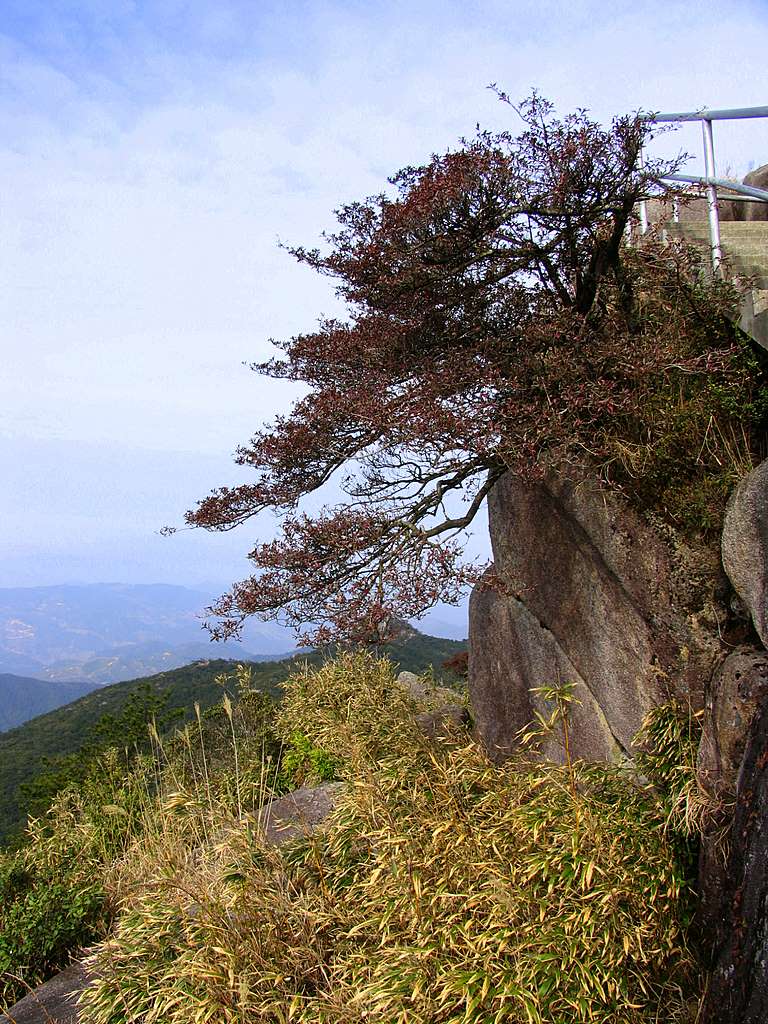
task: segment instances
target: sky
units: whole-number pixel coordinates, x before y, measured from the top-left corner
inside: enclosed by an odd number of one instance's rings
[[[316,244],[340,204],[386,189],[387,176],[484,129],[514,128],[513,115],[486,87],[493,81],[517,99],[535,87],[564,113],[583,106],[600,122],[636,109],[661,111],[767,104],[768,0],[711,3],[523,0],[350,2],[210,0],[0,0],[0,586],[99,581],[168,582],[217,588],[248,574],[247,551],[273,528],[269,521],[221,537],[191,530],[163,539],[159,528],[181,523],[184,512],[213,487],[243,479],[231,455],[263,422],[288,409],[296,387],[258,378],[244,364],[268,356],[271,340],[311,329],[320,316],[340,311],[330,282],[295,263],[279,242]],[[768,122],[716,124],[718,169],[740,175],[768,160]],[[658,153],[701,150],[696,126],[658,140]],[[481,525],[474,546],[485,543]]]

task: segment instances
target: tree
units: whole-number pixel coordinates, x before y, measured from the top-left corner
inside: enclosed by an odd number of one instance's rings
[[[607,469],[618,461],[616,444],[654,444],[647,408],[663,421],[670,395],[707,376],[730,395],[746,381],[730,316],[736,296],[726,284],[705,284],[696,255],[682,247],[624,244],[638,201],[661,193],[660,178],[676,169],[679,161],[638,161],[653,129],[637,115],[621,117],[604,129],[581,111],[558,120],[550,104],[535,94],[514,109],[523,122],[520,135],[483,133],[421,166],[403,168],[389,180],[394,190],[337,210],[338,232],[325,236],[326,249],[291,248],[295,259],[338,281],[338,294],[347,302],[348,318],[321,321],[315,330],[279,344],[283,355],[252,367],[262,375],[304,383],[310,390],[293,408],[238,449],[236,462],[257,474],[251,482],[214,491],[186,516],[189,525],[212,530],[232,530],[268,508],[280,515],[283,532],[249,553],[257,573],[236,585],[212,609],[222,620],[213,632],[229,636],[249,614],[282,619],[313,642],[385,636],[392,616],[410,619],[439,600],[455,601],[479,569],[461,561],[461,537],[496,481],[506,472],[540,474],[553,459],[578,458]],[[301,511],[301,499],[332,481],[341,486],[346,499],[311,516]]]

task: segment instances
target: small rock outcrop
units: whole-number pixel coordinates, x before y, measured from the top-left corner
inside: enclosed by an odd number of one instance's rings
[[[428,685],[423,678],[411,672],[402,671],[395,681],[417,700],[434,706],[415,715],[415,722],[427,739],[434,741],[451,738],[456,732],[469,726],[470,718],[468,711],[458,700],[458,694],[446,687]]]
[[[647,711],[674,695],[691,700],[695,708],[702,707],[705,687],[716,664],[720,648],[705,617],[723,577],[715,557],[683,547],[650,526],[614,494],[591,481],[552,472],[541,480],[525,481],[508,474],[499,481],[489,497],[489,524],[494,557],[494,574],[502,588],[480,584],[471,597],[469,685],[477,732],[494,758],[503,760],[517,744],[519,730],[532,722],[534,711],[549,711],[532,689],[570,682],[580,703],[571,707],[571,755],[589,760],[611,760],[627,753]],[[547,756],[563,756],[553,736]]]
[[[741,480],[730,498],[725,517],[722,539],[722,558],[725,571],[749,613],[762,644],[768,647],[768,459]]]
[[[76,1005],[77,996],[88,985],[89,977],[82,965],[75,963],[35,989],[0,1016],[0,1024],[77,1024],[78,1016]]]
[[[338,782],[328,782],[313,787],[303,786],[287,794],[272,801],[263,808],[258,818],[266,844],[278,847],[315,831],[334,809],[346,784]]]

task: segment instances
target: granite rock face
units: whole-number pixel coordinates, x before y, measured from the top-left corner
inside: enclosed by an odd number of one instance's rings
[[[699,905],[697,915],[702,948],[706,956],[712,955],[714,937],[720,928],[727,909],[724,903],[729,881],[725,856],[728,844],[722,840],[732,827],[739,774],[752,724],[768,699],[768,653],[744,646],[728,655],[715,674],[708,697],[697,761],[698,780],[711,806],[710,818],[701,839],[699,859]]]
[[[763,645],[768,647],[768,459],[740,481],[730,498],[725,517],[722,539],[722,559],[725,570],[733,586],[746,607]]]
[[[730,852],[724,875],[725,890],[720,918],[715,929],[715,947],[714,968],[701,1018],[703,1024],[765,1024],[768,1015],[768,700],[753,721],[738,778],[736,810],[729,838]]]
[[[698,755],[698,775],[703,788],[719,801],[729,804],[735,799],[737,780],[750,728],[754,719],[768,698],[768,652],[755,650],[745,646],[727,656],[715,674],[711,688]]]
[[[576,739],[578,755],[595,760],[613,760],[621,757],[622,749],[593,694],[550,630],[543,626],[521,601],[511,596],[502,596],[491,587],[484,589],[481,584],[471,595],[470,605],[470,691],[476,730],[491,756],[500,762],[517,747],[519,734],[534,721],[536,710],[546,716],[550,709],[541,698],[530,692],[532,687],[552,684],[559,681],[574,683],[574,694],[581,703],[571,705],[571,737]],[[544,755],[561,762],[565,756],[564,737],[557,731],[543,743]]]
[[[527,482],[507,473],[489,496],[489,522],[496,574],[503,589],[479,585],[471,597],[469,688],[478,733],[494,758],[503,759],[515,747],[519,730],[530,723],[533,710],[548,711],[532,688],[570,682],[581,705],[571,706],[571,751],[574,757],[606,761],[631,752],[633,739],[647,711],[674,695],[690,699],[695,709],[703,705],[705,686],[716,664],[720,647],[705,611],[723,582],[720,567],[709,553],[691,551],[647,524],[617,497],[594,482],[558,474]],[[548,755],[557,757],[557,741],[553,739]]]

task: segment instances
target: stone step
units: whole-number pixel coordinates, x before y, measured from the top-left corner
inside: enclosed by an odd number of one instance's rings
[[[753,243],[760,244],[768,240],[768,221],[764,222],[720,222],[720,229],[721,239],[726,237],[736,239],[744,243]],[[707,222],[694,222],[676,223],[672,221],[664,224],[665,229],[670,233],[674,233],[690,237],[709,237],[709,228]]]
[[[747,241],[728,235],[721,235],[721,244],[732,247],[744,252],[755,252],[760,254],[768,252],[768,238],[764,241]],[[695,235],[687,233],[681,234],[674,232],[668,232],[668,237],[687,240],[697,244],[710,244],[710,238],[709,234],[699,235]]]
[[[768,221],[734,221],[720,220],[721,232],[728,232],[743,236],[762,235],[768,228]],[[708,220],[699,220],[695,221],[666,221],[668,226],[699,232],[708,230]]]
[[[757,276],[762,281],[768,273],[768,224],[760,226],[766,241],[756,238],[754,233],[748,237],[739,237],[735,232],[728,232],[721,235],[721,241],[723,248],[733,270],[744,275]],[[710,243],[708,231],[692,231],[689,225],[672,224],[667,226],[667,237],[674,239],[679,239],[708,250]]]
[[[751,278],[751,290],[744,296],[739,324],[741,328],[763,347],[768,349],[768,221],[746,222],[720,222],[720,238],[733,278]],[[662,225],[669,240],[681,240],[707,251],[711,245],[708,222],[702,220],[681,222],[667,221]]]
[[[721,235],[721,243],[724,247],[733,249],[741,253],[752,254],[762,257],[768,254],[768,242],[745,242],[737,238]],[[680,234],[676,232],[667,232],[667,237],[674,239],[687,241],[697,245],[710,245],[710,235],[702,235]]]

